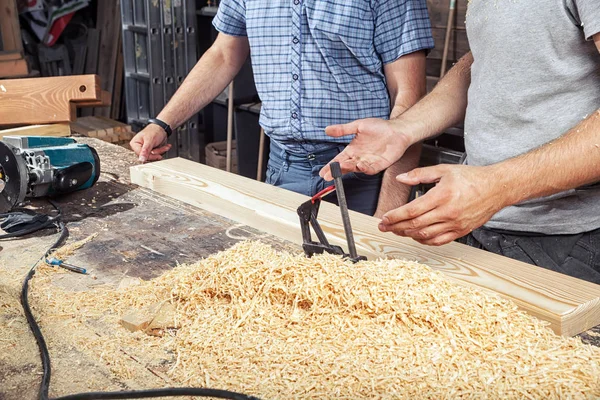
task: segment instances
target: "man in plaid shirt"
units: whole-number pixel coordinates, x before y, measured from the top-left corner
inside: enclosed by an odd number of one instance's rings
[[[319,177],[319,170],[344,149],[352,138],[331,138],[324,133],[325,127],[368,117],[388,118],[399,115],[419,100],[425,91],[425,51],[434,47],[425,0],[222,0],[213,24],[220,33],[214,44],[204,55],[171,100],[158,116],[159,123],[149,125],[132,139],[131,146],[143,162],[158,160],[169,148],[163,122],[174,129],[200,110],[222,91],[238,72],[250,53],[257,88],[262,104],[260,124],[272,140],[266,182],[310,196],[331,184]],[[382,174],[371,176],[352,172],[344,177],[344,185],[350,208],[363,213],[380,215],[407,200],[409,187],[399,188],[387,178],[382,189]],[[416,167],[420,149],[414,148],[388,172],[393,176]],[[379,192],[399,192],[394,196],[381,196],[391,203],[378,205]]]

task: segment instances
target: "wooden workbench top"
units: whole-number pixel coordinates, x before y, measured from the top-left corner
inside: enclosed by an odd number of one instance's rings
[[[70,263],[89,269],[94,278],[87,280],[71,274],[64,274],[56,281],[57,285],[75,290],[84,290],[103,284],[117,285],[126,277],[151,279],[180,263],[190,263],[229,247],[240,240],[259,239],[281,249],[299,251],[298,246],[211,213],[130,184],[129,167],[138,163],[135,155],[129,150],[94,139],[80,138],[79,142],[90,144],[97,150],[101,160],[102,173],[99,182],[90,190],[73,193],[58,200],[70,231],[70,242],[83,239],[94,233],[99,235],[69,258]],[[0,334],[0,399],[13,400],[27,400],[36,398],[41,368],[36,345],[22,315],[18,301],[21,279],[57,237],[53,231],[44,231],[32,237],[0,243],[0,326],[5,327]],[[53,373],[51,395],[64,395],[89,390],[89,382],[124,389],[131,387],[127,382],[117,382],[107,366],[87,356],[61,341],[61,351],[52,353]],[[579,336],[585,341],[600,346],[600,326]],[[34,202],[41,207],[48,206],[42,201]]]
[[[148,280],[181,263],[190,263],[231,246],[240,240],[259,239],[282,249],[298,251],[297,247],[278,239],[232,221],[167,198],[129,183],[129,167],[137,163],[137,159],[131,151],[96,139],[78,138],[79,142],[92,145],[98,152],[101,162],[102,176],[93,188],[68,195],[58,200],[70,233],[69,243],[83,239],[94,233],[99,235],[68,259],[70,263],[89,269],[93,278],[86,280],[75,274],[62,274],[55,284],[75,290],[83,290],[103,284],[118,285],[123,278],[133,277]],[[50,229],[27,238],[0,242],[0,324],[3,328],[0,334],[0,400],[26,400],[36,398],[41,368],[35,340],[29,332],[18,301],[21,282],[31,265],[38,260],[58,236]],[[126,382],[114,382],[114,378],[106,366],[65,345],[59,354],[52,352],[52,373],[51,395],[65,395],[90,390],[87,382],[94,381],[116,389],[130,387]],[[43,200],[34,204],[47,207]]]

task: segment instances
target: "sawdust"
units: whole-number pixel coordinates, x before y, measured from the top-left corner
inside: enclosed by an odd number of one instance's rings
[[[395,260],[373,261],[352,264],[329,254],[308,259],[303,256],[277,252],[267,245],[255,242],[244,242],[193,265],[182,265],[156,279],[120,290],[108,286],[88,292],[66,292],[52,287],[52,278],[58,270],[42,266],[32,285],[32,302],[43,326],[61,320],[72,330],[85,326],[104,326],[97,338],[76,339],[79,349],[101,360],[117,377],[133,380],[138,376],[130,367],[133,358],[166,383],[227,389],[255,395],[265,399],[456,398],[505,398],[509,399],[596,398],[600,396],[600,350],[584,344],[578,339],[568,339],[557,336],[542,322],[519,311],[513,303],[450,283],[440,274],[420,264]],[[161,337],[148,336],[141,332],[131,333],[118,325],[119,318],[131,308],[140,308],[165,300],[175,305],[179,329],[168,331]]]

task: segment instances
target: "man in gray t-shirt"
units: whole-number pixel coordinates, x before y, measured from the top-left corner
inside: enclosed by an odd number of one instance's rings
[[[469,0],[466,25],[472,52],[463,57],[427,97],[393,122],[370,119],[328,128],[327,134],[335,136],[357,133],[357,137],[334,161],[340,161],[345,171],[359,171],[372,174],[386,168],[401,156],[408,146],[434,136],[465,119],[466,165],[443,165],[417,169],[398,177],[399,182],[412,185],[437,182],[436,186],[425,195],[404,206],[388,212],[380,223],[380,229],[413,238],[423,244],[440,245],[459,238],[469,244],[594,282],[600,283],[600,136],[600,0]],[[327,178],[331,178],[327,167],[321,173]]]

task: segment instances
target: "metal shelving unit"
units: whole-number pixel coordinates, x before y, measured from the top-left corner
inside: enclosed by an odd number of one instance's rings
[[[197,61],[196,36],[196,9],[195,0],[121,0],[121,9],[123,29],[123,43],[127,120],[137,132],[146,125],[148,119],[157,115],[170,99]],[[204,158],[198,116],[195,116],[174,132],[169,141],[173,148],[167,153],[167,157],[182,157],[201,162]]]

